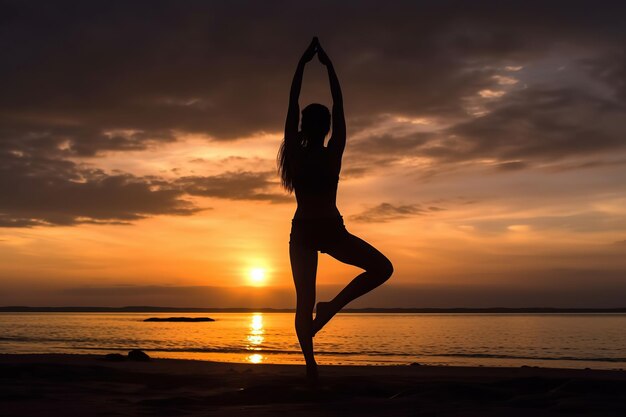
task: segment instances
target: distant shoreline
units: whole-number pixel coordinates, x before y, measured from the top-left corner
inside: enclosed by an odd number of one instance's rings
[[[626,313],[626,307],[622,308],[510,308],[495,307],[497,308],[368,308],[344,309],[341,313],[398,313],[451,314],[472,313],[495,314],[526,314],[530,313],[545,314],[562,314],[566,313],[573,314],[612,313]],[[195,313],[208,313],[212,312],[221,313],[239,313],[262,312],[270,313],[275,312],[294,312],[296,309],[250,308],[191,308],[143,306],[107,307],[75,307],[71,306],[59,307],[0,306],[0,312],[76,312],[113,313],[117,312],[134,313],[157,313],[161,312],[168,313],[178,312]]]

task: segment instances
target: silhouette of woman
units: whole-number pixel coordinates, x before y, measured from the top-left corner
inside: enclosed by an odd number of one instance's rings
[[[349,233],[344,226],[343,219],[336,205],[336,196],[343,153],[346,141],[346,130],[341,89],[333,66],[317,38],[313,39],[298,63],[291,87],[284,137],[278,155],[278,167],[284,188],[290,192],[295,190],[297,209],[294,215],[290,237],[290,258],[297,299],[295,322],[296,333],[307,365],[307,377],[312,381],[317,380],[318,372],[313,350],[313,338],[334,315],[350,302],[384,283],[393,274],[393,266],[385,256],[365,241]],[[317,303],[315,318],[312,317],[316,296],[316,279],[318,251],[329,254],[341,262],[363,268],[364,272],[357,276],[331,301]],[[320,104],[309,104],[302,112],[301,127],[299,131],[299,98],[305,65],[316,55],[323,65],[327,68],[333,102],[332,113],[332,133],[327,146],[323,144],[331,125],[331,115],[327,107]]]

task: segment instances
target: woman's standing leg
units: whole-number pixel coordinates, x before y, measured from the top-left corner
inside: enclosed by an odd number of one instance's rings
[[[331,318],[350,302],[379,286],[389,279],[393,272],[393,266],[389,259],[367,242],[351,234],[346,232],[341,239],[337,239],[325,252],[344,263],[356,266],[366,270],[351,281],[337,296],[328,302],[318,302],[316,310],[316,315],[313,324],[313,334],[317,333]]]
[[[313,348],[313,340],[312,317],[316,294],[316,277],[318,258],[318,254],[316,250],[312,249],[308,249],[296,244],[290,244],[290,257],[292,272],[296,290],[297,302],[295,318],[295,327],[297,335],[307,366],[307,377],[311,380],[317,379],[317,365],[314,357]]]

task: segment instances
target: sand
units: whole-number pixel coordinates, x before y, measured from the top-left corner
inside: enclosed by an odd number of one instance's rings
[[[426,366],[320,366],[321,383],[317,389],[308,388],[303,378],[304,367],[294,365],[253,365],[184,360],[154,359],[148,362],[108,362],[95,355],[0,355],[0,416],[294,416],[442,416],[479,417],[498,416],[626,416],[626,371],[531,368],[506,368]]]

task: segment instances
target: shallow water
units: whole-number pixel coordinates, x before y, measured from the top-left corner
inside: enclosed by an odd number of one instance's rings
[[[533,366],[608,369],[626,368],[626,314],[398,314],[348,313],[338,315],[315,339],[316,356],[319,364],[355,364],[374,365],[411,363],[480,366]],[[197,359],[233,362],[268,363],[303,363],[293,326],[293,313],[0,313],[0,353],[100,353],[123,352],[138,347],[154,357]],[[182,316],[194,317],[213,317],[215,322],[186,323],[142,322],[147,317]]]

